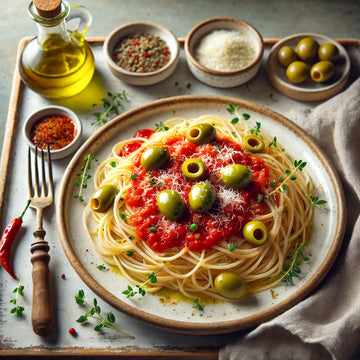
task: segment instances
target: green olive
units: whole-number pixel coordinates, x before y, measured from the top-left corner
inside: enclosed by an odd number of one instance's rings
[[[281,47],[278,53],[278,59],[281,66],[286,67],[291,63],[297,60],[297,55],[294,49],[290,46],[284,46],[282,47]]]
[[[263,150],[265,145],[263,140],[258,136],[252,134],[244,137],[243,142],[243,147],[247,150],[253,153],[255,153],[259,152]]]
[[[325,43],[321,45],[320,46],[318,50],[318,56],[320,60],[326,60],[335,62],[339,57],[340,55],[339,48],[333,43]]]
[[[197,145],[206,144],[204,143],[209,143],[215,139],[216,137],[216,131],[215,127],[210,124],[206,123],[200,123],[189,128],[189,129],[186,135],[187,140]]]
[[[185,211],[186,206],[184,201],[180,195],[180,194],[175,191],[169,190],[164,190],[159,193],[157,198],[157,202],[159,210],[166,218],[170,220],[174,220],[178,219],[182,217]]]
[[[310,63],[315,61],[317,57],[318,53],[319,43],[318,45],[317,41],[310,37],[308,37],[301,39],[298,43],[296,48],[296,52],[300,59],[306,62]]]
[[[185,160],[182,166],[182,172],[186,179],[193,181],[200,180],[204,175],[205,171],[205,167],[203,162],[201,159],[193,158],[194,159],[189,159]]]
[[[147,170],[151,170],[158,169],[164,167],[167,163],[170,157],[169,151],[167,147],[165,146],[151,146],[147,148],[146,148],[141,157],[141,166]]]
[[[107,211],[113,204],[118,191],[115,186],[111,185],[104,185],[99,188],[96,191],[93,195],[90,202],[91,203],[91,207],[94,211],[103,213]]]
[[[335,71],[335,67],[333,63],[330,61],[324,61],[326,60],[318,62],[317,63],[313,65],[310,72],[311,76],[311,77],[314,81],[322,83],[328,80],[333,76]]]
[[[229,272],[224,272],[217,275],[214,281],[214,286],[217,292],[221,295],[227,298],[236,300],[241,298],[245,296],[247,292],[247,288],[246,284],[243,279],[239,276],[233,273]]]
[[[206,212],[210,210],[213,206],[216,200],[216,193],[214,187],[208,182],[202,182],[194,185],[191,189],[189,195],[189,203],[191,208],[196,212]]]
[[[309,71],[309,66],[305,63],[301,61],[295,61],[289,65],[286,71],[287,78],[293,83],[301,83],[306,81],[309,77],[310,69]]]
[[[268,237],[268,231],[264,223],[263,223],[259,221],[250,221],[244,226],[243,230],[243,234],[246,241],[256,246],[264,244],[267,241]]]
[[[224,184],[228,187],[236,189],[242,189],[246,187],[251,182],[252,178],[252,174],[251,170],[247,167],[239,164],[235,164],[229,165],[221,169],[220,174],[221,179]]]

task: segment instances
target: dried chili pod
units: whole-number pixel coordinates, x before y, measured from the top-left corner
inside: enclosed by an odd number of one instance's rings
[[[0,245],[0,261],[4,269],[16,280],[16,277],[10,264],[9,263],[9,258],[12,244],[16,235],[21,227],[23,217],[30,204],[30,200],[29,199],[25,208],[19,217],[14,219],[8,224],[3,233],[1,238]]]

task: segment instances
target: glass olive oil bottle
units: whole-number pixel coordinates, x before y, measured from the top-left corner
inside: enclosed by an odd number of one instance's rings
[[[84,90],[91,80],[95,69],[95,63],[93,54],[84,36],[91,22],[91,15],[83,6],[75,6],[71,7],[66,1],[56,0],[41,1],[35,0],[30,3],[28,11],[31,17],[38,25],[38,36],[27,43],[21,56],[20,63],[20,72],[23,82],[34,91],[48,98],[65,98],[73,96]],[[72,31],[66,29],[66,22],[77,17],[80,22],[76,29]]]

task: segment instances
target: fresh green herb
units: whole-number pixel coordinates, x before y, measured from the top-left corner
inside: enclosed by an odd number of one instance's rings
[[[93,299],[93,303],[92,307],[89,303],[87,303],[85,299],[85,295],[83,290],[79,290],[78,294],[74,297],[77,304],[82,305],[84,304],[91,308],[85,314],[80,316],[76,321],[79,323],[83,323],[87,322],[90,317],[98,321],[97,325],[94,328],[95,331],[99,331],[103,328],[109,328],[114,330],[118,332],[131,338],[134,338],[134,336],[120,330],[115,324],[115,315],[111,312],[105,313],[105,318],[101,314],[101,309],[97,302],[96,298]]]
[[[18,316],[22,316],[23,315],[24,307],[19,305],[19,296],[24,296],[23,289],[24,291],[24,286],[22,286],[19,282],[19,286],[14,289],[12,293],[15,293],[15,299],[11,299],[10,302],[11,303],[15,305],[17,305],[11,309],[9,312]]]
[[[106,270],[105,264],[104,266],[103,264],[101,265],[95,266],[98,268],[96,269],[102,270]]]
[[[273,194],[277,191],[281,192],[286,191],[289,189],[289,184],[288,186],[287,181],[291,180],[292,181],[296,180],[297,178],[294,174],[297,170],[302,171],[305,167],[307,163],[301,160],[295,160],[293,169],[290,170],[288,169],[285,170],[285,178],[284,176],[280,176],[277,181],[277,183],[274,181],[270,182],[270,185],[274,190],[270,193],[267,195],[269,196]]]
[[[179,86],[179,82],[177,80],[174,84],[175,86]]]
[[[197,299],[194,299],[192,307],[195,308],[196,308],[201,311],[205,310],[204,309],[204,307],[200,299],[199,298],[195,298]]]
[[[135,174],[131,174],[130,178],[131,176],[131,179],[135,180],[137,177],[137,175]]]
[[[298,277],[301,272],[300,265],[300,260],[307,261],[311,259],[307,256],[305,256],[303,252],[304,248],[308,246],[308,244],[304,243],[298,243],[298,241],[295,245],[295,252],[287,256],[287,260],[291,260],[291,263],[284,266],[283,269],[283,274],[281,278],[282,282],[286,282],[289,284],[293,284],[293,279],[294,277]]]
[[[251,129],[250,128],[250,133],[257,136],[260,136],[260,132],[261,124],[260,122],[256,122],[256,127]]]
[[[191,85],[192,87],[191,83],[188,83],[186,86],[187,89],[191,89]]]
[[[230,251],[234,251],[236,248],[236,243],[229,243],[228,246],[228,250]]]
[[[112,161],[108,164],[112,167],[115,168],[117,165],[116,161]]]
[[[277,138],[276,135],[270,143],[269,142],[269,147],[272,147],[280,149],[283,153],[285,150],[284,148],[280,148],[277,142]]]
[[[92,122],[91,125],[100,126],[107,123],[111,118],[112,115],[119,115],[119,108],[123,106],[123,101],[128,101],[125,90],[124,89],[121,93],[117,93],[107,92],[107,98],[102,99],[103,106],[104,110],[103,112],[97,112],[93,114],[96,116],[96,121]]]
[[[156,225],[152,224],[149,228],[149,231],[152,232],[156,232],[157,230],[157,229]]]
[[[236,117],[231,120],[231,123],[234,125],[240,121],[240,119],[241,115],[244,120],[249,120],[251,116],[249,114],[245,113],[244,113],[240,115],[239,112],[241,105],[239,105],[235,106],[234,104],[230,103],[229,102],[229,107],[226,109],[230,115],[235,115]]]
[[[219,145],[214,145],[214,147],[216,150],[221,151],[221,146]]]
[[[195,223],[191,223],[193,224],[190,224],[189,229],[192,233],[193,232],[197,230],[197,225]]]
[[[134,250],[128,250],[126,255],[130,257],[134,255]]]
[[[164,125],[162,121],[161,120],[159,124],[155,124],[156,130],[156,132],[165,131],[169,130],[169,127],[165,125]]]
[[[89,172],[87,171],[91,169],[91,161],[93,160],[98,161],[93,154],[89,154],[83,158],[85,163],[83,167],[81,168],[82,172],[75,175],[79,178],[79,180],[75,182],[75,186],[79,187],[79,193],[74,195],[74,198],[79,200],[81,202],[85,201],[82,195],[82,190],[87,188],[87,182],[91,177],[91,175],[87,173]]]
[[[264,195],[260,193],[257,195],[257,200],[259,203],[263,201]]]
[[[124,212],[120,212],[119,215],[122,220],[126,223],[127,221],[126,214]]]
[[[313,208],[317,208],[318,206],[326,204],[327,202],[326,200],[322,200],[317,197],[308,195],[306,195],[306,197],[310,202],[313,207]]]
[[[152,179],[150,179],[149,182],[150,186],[155,186],[155,181]]]
[[[150,282],[152,283],[156,283],[157,281],[157,275],[162,271],[162,267],[156,274],[153,271],[152,273],[148,275],[148,280],[146,281],[141,285],[135,285],[135,288],[134,288],[129,285],[128,284],[127,290],[126,290],[121,293],[127,296],[127,298],[133,297],[137,294],[142,295],[140,296],[145,296],[146,292],[143,287],[148,283]]]

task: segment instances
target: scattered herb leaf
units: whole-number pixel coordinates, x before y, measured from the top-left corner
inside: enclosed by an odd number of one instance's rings
[[[308,195],[306,195],[306,197],[310,202],[313,207],[313,208],[317,208],[318,206],[326,204],[327,202],[326,200],[322,200],[317,197]]]
[[[165,125],[164,125],[162,121],[161,120],[159,124],[155,124],[156,130],[156,132],[165,131],[169,130],[169,127]]]
[[[24,307],[19,305],[19,296],[24,296],[23,289],[24,291],[24,286],[22,286],[19,282],[19,286],[14,289],[12,293],[15,293],[15,299],[11,299],[10,302],[11,303],[15,305],[17,305],[11,309],[9,312],[18,316],[22,316],[23,315]]]
[[[232,243],[234,242],[228,244],[228,250],[230,251],[234,251],[236,248],[236,243]]]
[[[78,179],[75,183],[75,187],[79,187],[79,193],[74,195],[74,198],[79,200],[81,202],[85,201],[82,194],[82,190],[87,188],[87,182],[91,177],[91,175],[87,173],[89,172],[87,171],[91,169],[91,161],[93,160],[98,161],[94,155],[90,154],[89,154],[83,158],[85,163],[81,169],[82,172],[75,175],[79,178]]]
[[[197,299],[194,299],[192,307],[195,308],[196,308],[201,311],[205,310],[204,309],[204,307],[200,299],[199,298],[195,298]]]

